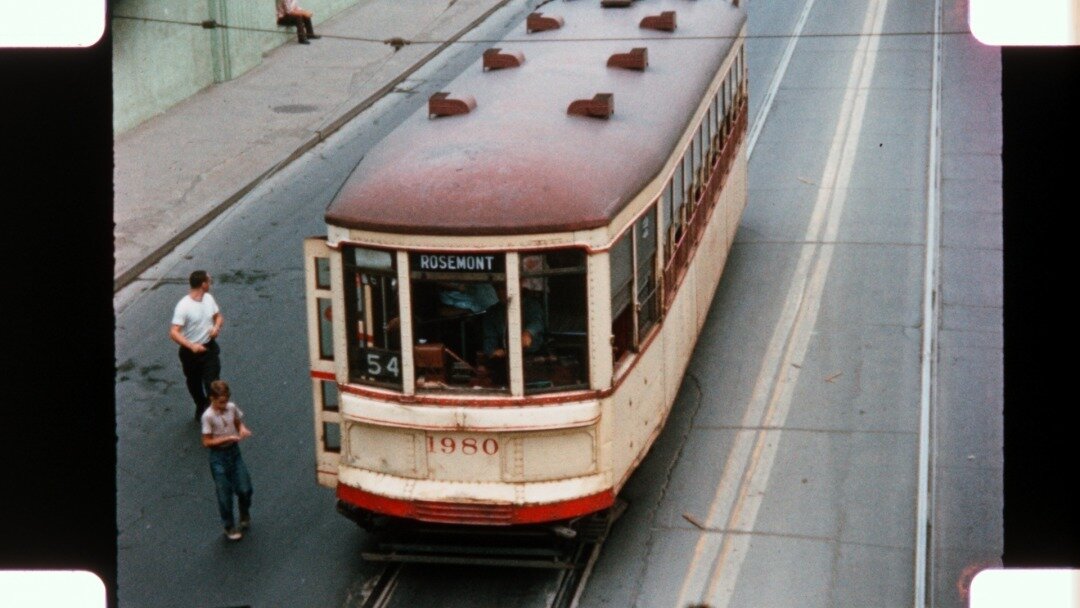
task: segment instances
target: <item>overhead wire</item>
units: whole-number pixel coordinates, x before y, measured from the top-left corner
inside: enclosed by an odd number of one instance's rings
[[[561,38],[556,39],[536,37],[522,38],[478,39],[461,40],[431,39],[405,40],[407,44],[451,44],[560,43],[648,41],[682,41],[734,39],[739,37],[727,35],[705,36],[656,35],[629,37],[623,36],[601,37]],[[775,40],[837,38],[946,36],[951,35],[972,35],[970,30],[923,30],[917,31],[879,32],[870,34],[854,32],[832,32],[788,34],[746,34],[743,40]],[[124,15],[112,15],[113,19],[127,20],[190,26],[206,29],[221,29],[248,32],[275,34],[284,34],[280,29],[272,29],[224,24],[211,20],[199,22]],[[358,42],[389,44],[391,40],[403,40],[395,37],[379,38],[322,33],[322,38]]]

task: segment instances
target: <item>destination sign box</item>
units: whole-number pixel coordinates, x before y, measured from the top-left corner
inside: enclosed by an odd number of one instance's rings
[[[502,273],[505,269],[505,256],[501,254],[467,254],[449,253],[445,254],[437,253],[412,253],[410,259],[410,266],[413,271],[430,272]]]

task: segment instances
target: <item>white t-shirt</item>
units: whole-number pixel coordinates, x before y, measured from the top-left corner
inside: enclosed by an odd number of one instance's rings
[[[225,436],[238,435],[237,421],[242,421],[244,417],[243,413],[233,402],[229,402],[224,412],[219,412],[212,406],[206,409],[201,418],[202,434],[210,434],[214,438]]]
[[[179,301],[174,310],[172,324],[180,326],[182,336],[193,343],[206,344],[210,339],[210,333],[214,323],[213,318],[220,311],[211,293],[204,293],[201,302],[193,300],[190,295],[186,295]]]

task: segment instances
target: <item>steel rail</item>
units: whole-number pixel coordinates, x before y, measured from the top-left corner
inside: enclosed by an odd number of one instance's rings
[[[577,608],[581,596],[614,522],[621,516],[628,506],[626,502],[619,500],[611,509],[602,534],[594,540],[585,540],[575,545],[572,568],[559,572],[556,587],[556,592],[552,597],[546,608]]]
[[[397,563],[390,563],[380,573],[376,579],[369,594],[363,598],[357,608],[385,608],[388,606],[398,582],[398,578],[404,565]]]

